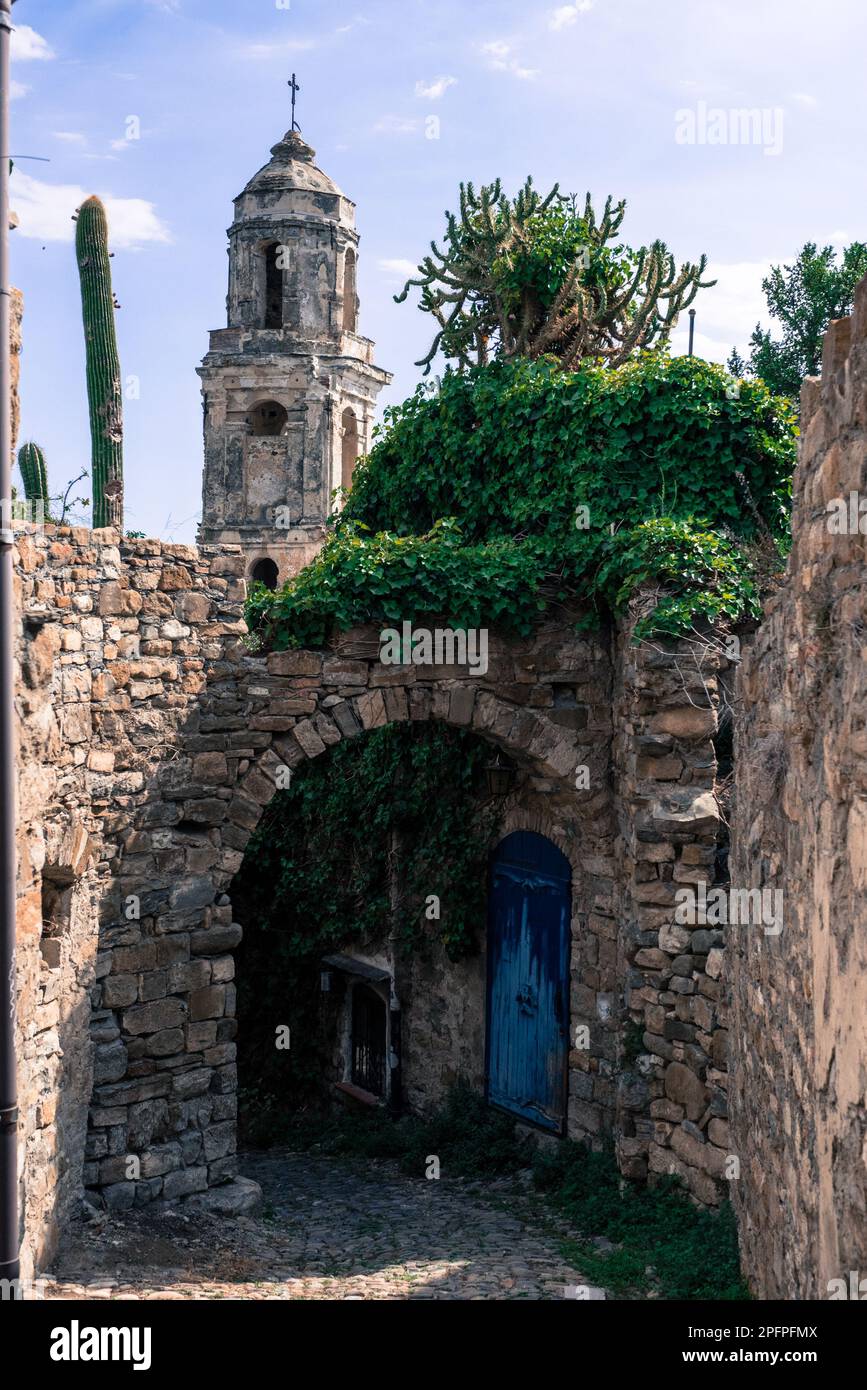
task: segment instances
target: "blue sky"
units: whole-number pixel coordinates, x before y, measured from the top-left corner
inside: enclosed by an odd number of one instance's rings
[[[628,198],[622,238],[633,245],[661,236],[681,261],[706,252],[720,284],[697,299],[697,350],[722,361],[734,342],[743,346],[763,308],[760,279],[769,264],[793,257],[806,239],[839,244],[867,237],[867,187],[862,173],[867,124],[863,69],[867,40],[867,6],[856,0],[734,0],[582,0],[569,4],[498,0],[113,0],[17,0],[15,14],[12,154],[41,156],[51,162],[17,162],[11,202],[21,221],[12,237],[13,281],[25,291],[21,434],[45,447],[53,491],[90,464],[79,291],[72,242],[72,213],[84,195],[102,195],[109,210],[123,375],[139,379],[139,398],[125,401],[127,526],[169,539],[193,540],[200,505],[201,406],[196,368],[207,347],[207,331],[225,324],[226,230],[235,197],[289,124],[287,78],[298,72],[300,124],[321,165],[358,205],[361,331],[376,340],[378,363],[396,374],[382,402],[402,400],[420,377],[413,364],[430,342],[429,320],[392,297],[455,205],[459,181],[501,179],[513,192],[531,172],[538,186]],[[673,346],[683,351],[685,323]]]

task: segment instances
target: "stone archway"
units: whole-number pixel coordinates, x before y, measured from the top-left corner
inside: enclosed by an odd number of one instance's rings
[[[245,560],[240,547],[189,547],[60,528],[18,540],[22,602],[28,626],[21,650],[23,844],[21,906],[22,1017],[71,1055],[93,1056],[92,1086],[83,1067],[76,1102],[91,1118],[71,1162],[83,1166],[84,1185],[115,1206],[196,1192],[231,1178],[236,1168],[236,1036],[233,951],[241,938],[227,890],[283,770],[386,722],[439,720],[476,732],[520,767],[528,793],[514,814],[564,848],[577,882],[570,999],[569,1135],[596,1143],[612,1132],[623,1168],[634,1178],[675,1168],[702,1201],[718,1201],[721,1126],[697,1139],[724,1110],[725,1018],[720,952],[712,933],[670,927],[677,885],[706,881],[718,817],[713,797],[715,677],[703,668],[686,694],[678,654],[631,647],[628,627],[582,639],[566,613],[521,639],[491,633],[485,674],[459,666],[386,666],[379,661],[379,630],[345,632],[324,650],[253,654],[242,618]],[[82,925],[89,939],[54,965],[39,909],[45,835],[71,818],[86,829],[94,850],[84,885],[95,910]],[[22,1048],[21,1090],[35,1135],[25,1174],[30,1229],[44,1229],[36,1215],[53,1121],[43,1075]],[[53,1002],[35,1003],[45,968],[70,975],[59,1024]],[[642,1041],[624,1048],[627,1019]]]
[[[95,1106],[137,1115],[139,1106],[182,1106],[185,1126],[174,1139],[137,1130],[146,1143],[135,1149],[136,1125],[127,1123],[123,1157],[140,1161],[140,1180],[159,1179],[159,1195],[178,1197],[232,1177],[234,1171],[235,1095],[234,948],[241,938],[226,894],[254,828],[287,772],[341,742],[392,722],[437,720],[476,733],[524,770],[535,802],[580,855],[588,908],[602,888],[599,875],[613,852],[613,818],[606,774],[610,722],[608,657],[602,648],[559,631],[553,644],[549,633],[524,643],[491,637],[488,670],[481,678],[465,667],[383,666],[378,629],[346,633],[327,651],[290,650],[261,657],[242,655],[232,666],[217,662],[177,744],[181,756],[158,767],[135,819],[132,838],[138,851],[149,845],[201,866],[202,871],[144,897],[140,913],[152,921],[135,945],[113,947],[106,1000],[117,1003],[120,1032],[128,1039],[126,1072],[95,1092]],[[98,1185],[115,1201],[126,1201],[120,1164],[99,1163]],[[126,978],[144,971],[153,997],[124,1007]],[[137,896],[138,879],[120,880],[118,902]],[[589,1054],[611,1050],[594,1021]],[[577,765],[592,768],[589,787],[575,785]],[[574,973],[586,947],[574,942]]]

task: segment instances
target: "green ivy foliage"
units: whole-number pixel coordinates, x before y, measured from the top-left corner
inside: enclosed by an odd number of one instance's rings
[[[395,725],[338,744],[328,755],[297,770],[289,788],[276,794],[249,844],[241,868],[232,885],[232,902],[246,932],[239,953],[238,1017],[244,1035],[242,1084],[265,1106],[269,1095],[284,1095],[296,1101],[321,1086],[322,1061],[317,1052],[318,964],[324,954],[344,949],[352,942],[380,942],[391,929],[400,950],[422,950],[429,935],[435,935],[453,961],[477,948],[479,924],[484,923],[488,852],[496,827],[495,804],[478,799],[491,749],[471,733],[438,725]],[[277,1024],[290,1027],[292,1044],[288,1055],[274,1048]],[[392,903],[388,865],[396,849],[399,902]],[[425,918],[425,899],[434,893],[440,899],[440,920]]]
[[[758,616],[761,595],[750,550],[758,541],[785,549],[796,444],[795,416],[789,401],[773,397],[760,380],[735,382],[723,368],[699,360],[649,352],[615,370],[592,364],[567,372],[550,359],[499,361],[464,372],[448,372],[433,395],[423,384],[405,403],[389,410],[371,453],[356,470],[352,492],[320,556],[277,594],[258,589],[249,602],[248,621],[269,646],[319,645],[333,628],[437,614],[460,625],[493,625],[526,633],[543,609],[568,597],[583,599],[598,615],[620,611],[639,587],[654,580],[666,586],[661,603],[644,624],[646,632],[681,632],[697,621]]]

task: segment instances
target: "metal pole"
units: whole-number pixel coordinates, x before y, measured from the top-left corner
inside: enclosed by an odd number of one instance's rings
[[[688,312],[690,320],[689,333],[688,356],[692,357],[693,353],[695,319],[696,309],[690,308]]]
[[[18,1179],[17,1174],[17,1088],[15,1042],[16,1021],[15,924],[16,913],[15,768],[15,741],[13,691],[13,539],[11,507],[11,400],[9,238],[9,98],[11,11],[13,0],[0,0],[0,513],[0,722],[0,1279],[19,1279]]]

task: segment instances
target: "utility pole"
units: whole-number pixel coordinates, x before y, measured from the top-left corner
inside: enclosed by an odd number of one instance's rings
[[[0,1279],[17,1280],[20,1272],[19,1253],[17,1151],[17,1084],[15,1043],[16,1013],[15,933],[16,929],[15,744],[13,689],[13,539],[11,489],[11,445],[10,281],[9,270],[9,110],[11,11],[14,0],[0,0]]]

